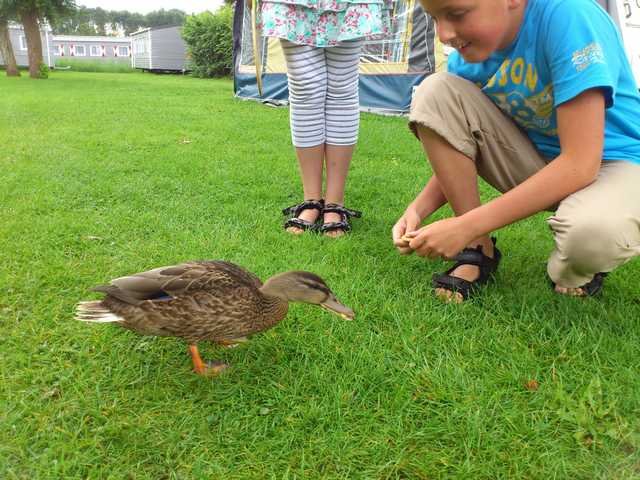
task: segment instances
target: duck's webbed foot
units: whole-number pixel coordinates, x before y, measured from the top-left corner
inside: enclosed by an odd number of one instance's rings
[[[234,348],[240,345],[240,344],[248,342],[248,338],[246,337],[239,337],[234,339],[226,340],[217,340],[215,343],[220,346],[224,348]]]
[[[220,361],[207,361],[205,365],[204,372],[200,373],[196,372],[204,376],[210,377],[217,376],[225,370],[231,366]]]
[[[210,377],[216,376],[229,367],[229,365],[219,361],[211,361],[205,362],[201,359],[197,345],[190,345],[189,349],[192,359],[194,367],[194,372],[200,375]]]

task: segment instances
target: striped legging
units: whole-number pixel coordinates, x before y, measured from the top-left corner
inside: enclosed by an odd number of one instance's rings
[[[333,47],[317,47],[306,45],[300,45],[281,39],[282,46],[287,64],[292,140],[295,147],[311,147],[324,144],[352,146],[357,142],[359,123],[358,66],[363,40],[347,41]]]

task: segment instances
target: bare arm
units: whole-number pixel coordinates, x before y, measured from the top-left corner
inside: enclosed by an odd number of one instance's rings
[[[442,192],[440,185],[436,176],[432,175],[423,189],[416,197],[412,203],[407,207],[414,209],[419,216],[423,220],[432,214],[448,201]]]
[[[417,229],[422,221],[437,210],[446,203],[446,198],[443,194],[436,176],[432,175],[423,189],[409,205],[403,214],[393,227],[392,232],[392,236],[394,244],[400,252],[404,254],[412,252],[407,241],[402,238],[406,233]]]
[[[411,243],[411,249],[420,249],[420,253],[432,257],[442,256],[450,258],[454,256],[472,240],[521,219],[532,215],[562,200],[571,194],[585,187],[594,181],[600,168],[604,138],[604,96],[600,90],[590,89],[558,107],[558,133],[562,153],[546,166],[521,184],[503,195],[461,216],[440,221],[424,227]]]
[[[474,225],[477,237],[536,213],[562,200],[571,194],[587,186],[594,181],[600,168],[604,138],[604,96],[599,90],[588,90],[570,101],[558,107],[558,133],[562,153],[546,166],[517,187],[490,202],[467,213],[469,225]]]

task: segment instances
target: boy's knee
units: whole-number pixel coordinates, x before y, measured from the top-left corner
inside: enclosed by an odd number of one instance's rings
[[[474,140],[468,138],[469,121],[464,110],[461,106],[460,98],[464,96],[464,88],[472,84],[466,80],[446,72],[439,72],[429,76],[417,87],[412,101],[408,125],[413,134],[420,140],[418,132],[418,126],[425,127],[433,131],[446,140],[456,149],[470,158],[475,158],[476,153]]]
[[[556,242],[559,253],[564,258],[577,270],[594,273],[600,271],[608,265],[614,257],[617,257],[620,249],[620,232],[624,229],[620,221],[614,217],[604,218],[588,214],[574,216],[570,219],[558,217],[553,217],[548,221],[556,236]]]
[[[437,72],[425,78],[416,89],[412,103],[412,109],[419,105],[423,105],[440,100],[447,96],[447,92],[454,91],[454,85],[457,77],[447,72]]]

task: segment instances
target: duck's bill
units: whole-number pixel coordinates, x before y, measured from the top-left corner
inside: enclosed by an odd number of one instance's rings
[[[328,299],[319,305],[329,311],[340,316],[341,317],[346,320],[353,320],[355,316],[353,310],[334,299]]]

